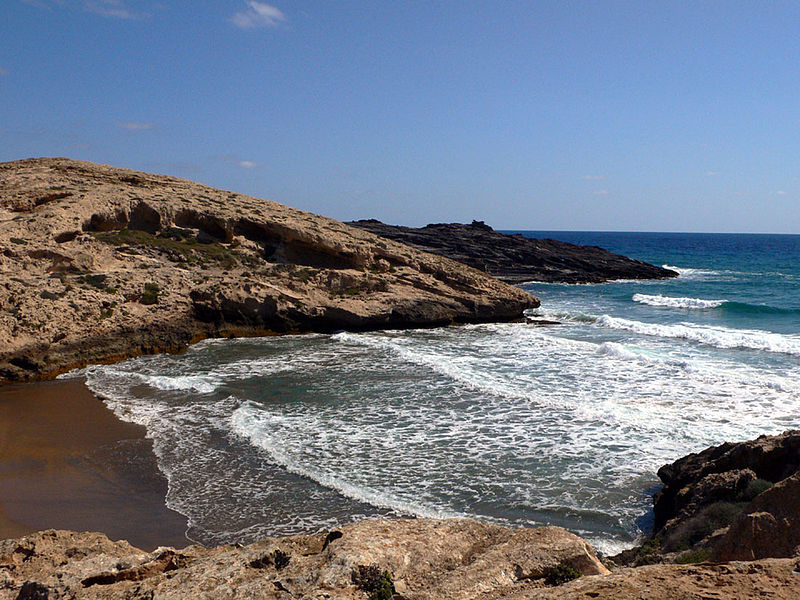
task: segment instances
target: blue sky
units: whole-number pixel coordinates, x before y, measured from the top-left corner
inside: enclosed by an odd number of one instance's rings
[[[793,1],[556,1],[551,2],[219,0],[2,0],[0,7],[0,162],[33,156],[63,156],[170,174],[270,199],[344,220],[373,217],[398,225],[481,219],[500,229],[800,232],[800,3]]]

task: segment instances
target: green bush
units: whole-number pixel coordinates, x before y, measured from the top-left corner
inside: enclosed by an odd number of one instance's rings
[[[691,564],[705,562],[710,558],[710,551],[703,549],[699,550],[684,552],[675,559],[675,564]]]
[[[158,303],[159,299],[159,293],[160,289],[158,285],[154,283],[146,283],[144,286],[144,291],[142,295],[140,300],[141,304],[148,305],[153,305]]]
[[[670,534],[664,545],[666,551],[677,551],[690,549],[696,544],[710,535],[716,530],[730,525],[733,521],[742,511],[744,503],[736,503],[721,501],[709,505],[703,508],[693,516],[682,523]]]
[[[375,564],[367,566],[363,565],[358,566],[351,572],[351,579],[354,584],[368,595],[369,600],[390,600],[396,592],[393,582],[392,575],[387,571],[383,571]]]
[[[763,492],[769,489],[773,486],[772,482],[762,479],[755,479],[748,484],[742,495],[742,499],[746,501],[750,501]]]
[[[578,570],[563,563],[545,570],[545,584],[549,586],[555,586],[563,584],[578,578],[582,575]]]

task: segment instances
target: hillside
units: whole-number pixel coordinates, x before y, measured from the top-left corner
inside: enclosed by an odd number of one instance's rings
[[[40,378],[91,362],[110,361],[138,354],[181,349],[193,341],[209,337],[349,329],[399,328],[514,319],[539,303],[535,297],[478,271],[330,219],[265,200],[221,190],[185,180],[62,158],[43,158],[0,163],[0,381]]]

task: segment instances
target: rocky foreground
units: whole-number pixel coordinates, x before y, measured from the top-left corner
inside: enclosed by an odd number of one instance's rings
[[[390,239],[462,262],[510,283],[519,283],[532,281],[558,283],[598,283],[618,279],[662,279],[679,276],[676,272],[613,253],[598,247],[577,245],[550,239],[533,239],[524,237],[520,234],[510,235],[497,232],[481,221],[474,221],[470,224],[449,223],[431,224],[421,228],[388,225],[373,219],[350,222],[349,224]]]
[[[261,199],[211,188],[191,181],[60,158],[42,158],[0,164],[0,381],[43,378],[92,362],[112,361],[143,353],[178,350],[201,338],[295,332],[415,327],[514,319],[540,303],[535,297],[473,269],[334,220]]]
[[[48,530],[18,539],[0,542],[0,600],[93,599],[288,599],[292,598],[370,600],[526,600],[553,598],[678,600],[682,599],[797,598],[800,593],[800,576],[795,571],[795,560],[786,559],[712,565],[665,565],[618,569],[611,574],[583,540],[557,527],[514,530],[467,520],[419,520],[365,520],[326,534],[269,539],[246,546],[190,547],[180,550],[162,547],[148,554],[123,541],[113,542],[101,534]]]

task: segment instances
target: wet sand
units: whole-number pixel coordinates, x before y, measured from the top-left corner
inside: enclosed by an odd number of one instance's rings
[[[190,543],[185,536],[186,518],[164,506],[167,482],[157,468],[150,440],[145,439],[143,427],[121,421],[78,379],[60,381],[0,386],[0,539],[20,536],[33,531],[50,528],[103,532],[112,539],[124,539],[145,551],[161,545],[183,547]]]

